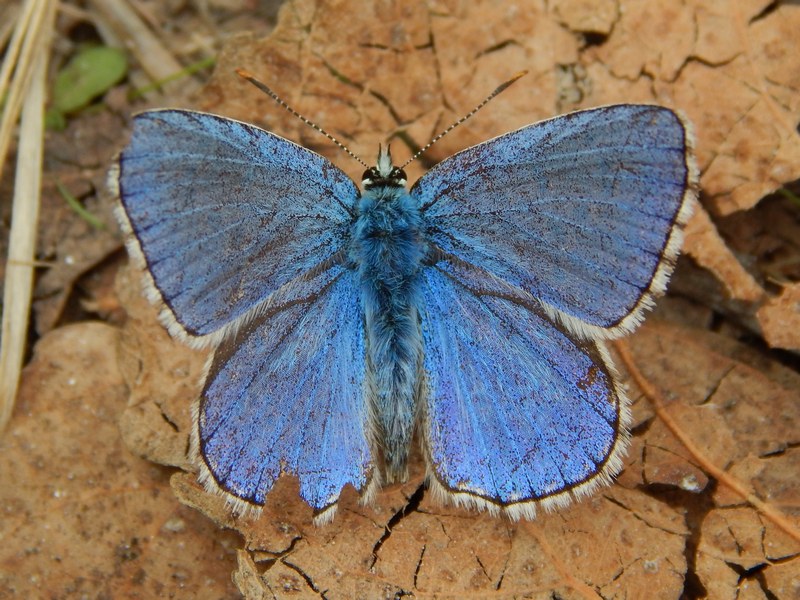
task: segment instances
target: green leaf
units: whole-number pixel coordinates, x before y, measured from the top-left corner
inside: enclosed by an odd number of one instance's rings
[[[63,131],[66,127],[67,123],[64,114],[54,109],[50,108],[45,112],[45,127],[49,130]]]
[[[58,74],[52,91],[53,109],[62,113],[72,113],[88,105],[93,99],[106,91],[124,78],[127,72],[127,61],[125,53],[119,49],[102,46],[94,46],[81,49]]]

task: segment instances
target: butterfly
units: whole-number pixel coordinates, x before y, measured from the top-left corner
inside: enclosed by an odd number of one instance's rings
[[[256,126],[215,115],[185,110],[155,110],[138,114],[113,178],[120,202],[117,212],[131,257],[144,269],[149,297],[161,307],[161,320],[173,336],[196,347],[214,347],[201,396],[193,408],[192,452],[205,488],[223,494],[238,512],[259,511],[279,476],[290,475],[299,479],[299,493],[321,523],[332,519],[343,486],[352,485],[367,502],[384,483],[405,479],[412,441],[419,439],[433,497],[459,505],[532,520],[538,508],[555,509],[608,483],[621,468],[628,439],[629,404],[603,341],[631,332],[665,288],[681,245],[681,230],[691,212],[697,178],[688,124],[670,109],[652,105],[619,104],[575,112],[518,129],[462,151],[436,165],[407,190],[405,170],[394,165],[388,149],[379,150],[376,166],[364,171],[361,189],[328,159]]]

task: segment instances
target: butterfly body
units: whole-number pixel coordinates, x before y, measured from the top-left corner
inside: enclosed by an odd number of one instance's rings
[[[628,404],[603,341],[631,332],[667,284],[696,193],[697,176],[687,124],[671,110],[658,106],[623,104],[580,111],[531,125],[467,149],[438,164],[406,191],[405,174],[381,151],[376,167],[365,172],[361,190],[340,170],[319,155],[254,126],[213,115],[176,109],[140,113],[112,181],[120,198],[119,216],[130,254],[144,270],[148,296],[162,307],[161,319],[173,335],[194,345],[214,348],[194,410],[191,454],[207,489],[223,494],[240,513],[260,509],[279,476],[297,477],[301,496],[323,521],[332,517],[343,486],[351,485],[368,501],[384,480],[404,479],[412,437],[420,440],[431,490],[442,501],[533,519],[538,508],[557,508],[607,483],[620,471],[627,442]]]
[[[365,174],[365,186],[357,205],[357,215],[351,232],[349,257],[357,270],[360,283],[367,341],[367,397],[379,447],[382,451],[387,481],[403,480],[417,412],[417,394],[422,345],[417,308],[420,296],[419,273],[428,248],[424,238],[422,217],[417,202],[405,189],[405,178],[398,173],[393,177],[390,154],[382,151],[371,178]]]

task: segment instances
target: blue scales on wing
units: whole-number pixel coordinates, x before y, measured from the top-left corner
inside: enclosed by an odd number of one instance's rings
[[[233,332],[250,310],[283,285],[322,263],[343,248],[358,191],[351,179],[324,158],[289,141],[250,125],[204,113],[178,110],[144,112],[135,118],[132,138],[119,160],[119,194],[124,211],[118,216],[127,231],[129,251],[149,268],[157,300],[161,299],[169,310],[161,314],[174,335],[216,342]]]
[[[196,412],[193,447],[201,467],[201,477],[210,489],[224,491],[238,508],[263,506],[267,492],[282,473],[298,477],[301,497],[318,513],[332,507],[346,483],[365,493],[373,477],[373,465],[366,432],[368,415],[364,395],[365,359],[363,314],[355,272],[332,261],[273,295],[268,311],[248,323],[217,349]]]
[[[696,176],[690,156],[691,139],[679,117],[667,108],[644,105],[617,105],[572,113],[523,128],[464,150],[439,164],[421,178],[410,192],[418,201],[427,224],[429,239],[448,253],[484,269],[538,298],[573,331],[595,338],[619,335],[634,328],[653,297],[663,291],[680,243],[680,225],[687,219]]]
[[[420,314],[425,347],[424,366],[426,375],[422,400],[423,430],[431,485],[434,494],[463,505],[504,511],[513,518],[534,518],[537,506],[559,507],[603,484],[619,471],[626,442],[627,405],[623,394],[614,381],[613,368],[602,344],[592,341],[577,341],[561,326],[551,320],[538,305],[529,303],[524,293],[495,279],[491,274],[443,254],[437,263],[421,271],[425,302]]]

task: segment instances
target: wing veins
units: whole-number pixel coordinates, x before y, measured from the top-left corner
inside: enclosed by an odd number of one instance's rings
[[[485,296],[497,298],[511,303],[544,318],[565,336],[574,345],[579,348],[578,344],[550,319],[539,313],[532,307],[531,302],[522,298],[500,290],[478,289],[461,280],[457,279],[450,273],[442,269],[437,265],[433,265],[435,269],[459,286],[467,290],[478,299],[485,308],[500,320],[499,314],[481,300]],[[477,271],[484,275],[490,275],[490,279],[495,278],[487,272],[437,247],[438,252],[442,259],[450,261],[465,268]],[[611,426],[615,424],[607,420],[592,404],[592,408],[600,418]],[[529,343],[528,345],[536,355],[543,359],[545,358],[537,349],[534,344]],[[590,356],[591,362],[605,366],[604,360]],[[563,377],[560,372],[556,371],[565,383],[569,385],[570,381]],[[516,290],[512,285],[500,280],[506,286]],[[518,332],[521,338],[526,339]],[[616,398],[616,393],[612,390]],[[519,290],[524,294],[526,292]]]
[[[449,233],[438,228],[434,228],[436,232],[452,241],[457,246],[468,246],[465,242]],[[478,246],[471,246],[473,251],[479,254],[490,263],[494,263],[499,259],[489,254]],[[601,286],[600,282],[594,283],[589,280],[582,280],[583,284],[591,289],[597,290],[598,293],[604,293],[605,289]],[[640,292],[639,299],[650,287],[644,288],[620,278],[616,278],[616,280],[628,285]],[[573,272],[573,269],[565,269],[562,263],[553,262],[558,268],[565,272]],[[564,253],[550,253],[553,258]],[[647,281],[652,282],[652,277]],[[598,263],[591,263],[596,266]],[[591,269],[586,268],[587,272]]]
[[[263,318],[271,317],[299,304],[306,304],[313,305],[323,293],[341,277],[343,273],[339,273],[317,291],[302,298],[295,298],[285,303],[264,308],[268,314]],[[275,295],[293,285],[297,285],[298,280],[308,280],[323,272],[335,264],[334,260],[338,255],[344,253],[340,252],[307,273],[288,282],[271,295]],[[292,323],[274,345],[274,349],[267,356],[273,356],[274,352],[282,345],[286,339],[296,328],[302,319],[299,319]],[[226,423],[228,419],[220,419],[217,426],[209,430],[211,433],[209,437],[213,436],[222,424]],[[255,372],[247,383],[241,386],[245,389],[249,388],[257,376]],[[206,382],[204,392],[209,386],[209,382]],[[260,304],[268,303],[268,298]],[[267,362],[266,357],[262,364]]]
[[[495,297],[506,300],[527,310],[530,310],[530,308],[518,302],[515,298],[502,294],[485,291],[477,290],[457,279],[451,274],[438,267],[434,267],[441,273],[455,284],[467,290],[474,295],[486,311],[494,315],[499,321],[503,321],[496,312],[482,300],[483,296]],[[544,442],[542,433],[529,419],[525,418],[532,432],[537,436],[540,446],[545,452],[549,458],[551,463],[556,469],[564,483],[567,483],[567,479],[562,470],[559,461],[557,461],[551,451]],[[498,420],[502,425],[502,429],[508,434],[510,431],[504,419],[500,418]],[[529,490],[536,489],[527,474],[525,474],[525,479],[528,483]],[[490,462],[487,466],[491,475],[493,483],[496,481],[493,470]],[[514,454],[522,461],[522,457],[515,447]],[[514,326],[514,330],[521,339],[525,339]],[[497,492],[500,488],[495,483],[494,487]],[[541,353],[535,352],[541,359],[542,357]],[[532,447],[529,451],[531,451],[536,447]],[[477,434],[479,430],[474,429]],[[559,376],[563,378],[559,372]]]

